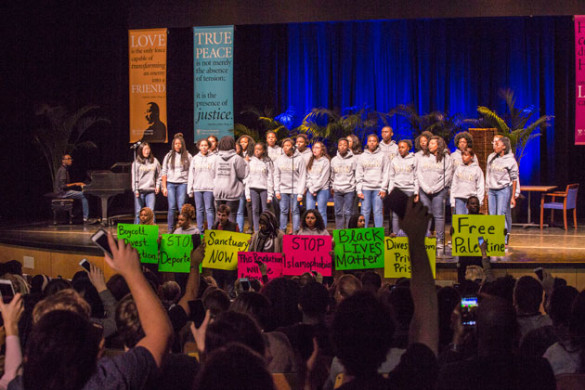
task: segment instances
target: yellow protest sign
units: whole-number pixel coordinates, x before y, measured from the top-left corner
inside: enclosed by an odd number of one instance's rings
[[[482,237],[487,243],[487,256],[505,256],[505,236],[504,232],[505,226],[505,216],[501,215],[453,215],[452,255],[457,256],[476,256],[481,257],[481,251],[479,247],[479,237]]]
[[[406,237],[385,237],[384,242],[384,278],[400,278],[402,277],[411,278],[411,267],[408,238]],[[436,239],[427,237],[425,239],[425,246],[431,267],[433,277],[436,277]]]
[[[204,241],[206,245],[205,250],[205,256],[202,265],[204,268],[208,268],[228,270],[237,270],[238,260],[238,252],[243,252],[247,251],[249,245],[250,235],[228,231],[216,230],[206,230],[204,236]]]

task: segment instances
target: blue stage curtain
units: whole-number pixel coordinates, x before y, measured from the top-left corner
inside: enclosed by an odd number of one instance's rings
[[[451,114],[459,113],[466,118],[477,117],[477,105],[488,106],[503,115],[506,105],[498,96],[498,89],[510,87],[516,92],[517,108],[534,105],[540,115],[554,115],[555,103],[555,51],[560,40],[554,38],[560,28],[566,34],[567,25],[572,23],[570,18],[541,17],[537,18],[508,18],[417,20],[315,23],[254,27],[256,36],[261,40],[257,54],[272,65],[259,65],[263,73],[258,78],[267,78],[266,88],[278,88],[271,102],[263,102],[281,112],[292,106],[300,117],[315,107],[340,108],[366,105],[377,111],[386,112],[399,104],[413,104],[420,115],[437,110]],[[554,122],[542,140],[531,140],[521,164],[521,182],[534,184],[540,181],[541,158],[548,159],[548,166],[554,166]],[[398,138],[411,136],[405,122],[395,118],[393,125]],[[541,143],[546,143],[547,155],[541,157]]]

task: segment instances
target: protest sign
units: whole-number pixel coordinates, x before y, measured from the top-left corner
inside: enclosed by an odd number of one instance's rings
[[[161,272],[174,272],[189,273],[190,269],[190,256],[193,249],[193,241],[191,235],[175,234],[162,234],[159,258],[159,266],[158,270]]]
[[[393,238],[389,237],[385,237],[384,246],[385,252],[384,259],[384,278],[400,278],[402,277],[411,278],[411,267],[408,237],[397,237]],[[433,274],[433,277],[436,277],[436,239],[427,237],[425,239],[425,246]]]
[[[350,229],[334,230],[333,234],[335,246],[334,249],[334,262],[336,270],[352,270],[382,268],[384,267],[384,228],[361,228],[359,229]]]
[[[283,258],[282,254],[278,253],[246,252],[238,252],[238,278],[245,278],[262,280],[262,276],[258,264],[255,262],[260,261],[267,265],[267,276],[269,280],[279,277],[283,275]]]
[[[505,216],[501,215],[453,215],[452,255],[457,256],[477,256],[481,257],[481,252],[479,245],[478,238],[481,237],[487,242],[487,256],[505,256],[505,236],[504,232],[505,226]]]
[[[205,230],[204,239],[206,245],[205,250],[205,256],[202,265],[204,268],[208,268],[228,270],[237,270],[238,260],[238,252],[243,252],[247,250],[249,245],[250,235],[228,231],[216,230]]]
[[[138,251],[142,263],[158,264],[158,235],[159,229],[157,225],[145,225],[123,224],[118,224],[117,229],[117,239],[123,239]]]
[[[283,241],[283,247],[285,255],[284,266],[284,275],[300,275],[306,272],[316,271],[320,273],[324,276],[332,276],[332,270],[331,249],[332,245],[331,236],[324,236],[314,235],[310,236],[300,235],[285,235]]]

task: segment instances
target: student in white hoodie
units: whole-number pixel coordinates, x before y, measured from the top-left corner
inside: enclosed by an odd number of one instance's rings
[[[136,154],[136,159],[132,165],[132,190],[135,195],[135,224],[139,224],[140,220],[139,215],[142,208],[147,207],[154,211],[156,196],[160,191],[161,183],[161,166],[158,160],[152,155],[150,146],[146,141],[138,147]]]
[[[473,196],[478,198],[481,206],[485,195],[484,184],[485,181],[483,171],[475,161],[474,163],[475,154],[470,147],[461,152],[462,163],[455,169],[452,181],[450,196],[450,206],[455,208],[455,214],[460,215],[468,214],[467,202],[469,198]]]
[[[249,162],[249,174],[245,184],[245,193],[246,201],[251,204],[253,219],[254,232],[259,232],[259,219],[261,212],[266,211],[268,206],[272,201],[274,190],[274,166],[271,159],[267,156],[266,149],[266,145],[262,142],[258,142],[254,148],[254,155]]]
[[[490,215],[506,215],[509,211],[511,207],[515,206],[516,201],[514,195],[516,189],[518,174],[518,166],[511,149],[510,141],[507,137],[497,138],[494,144],[494,153],[490,154],[487,159],[486,182],[486,186],[488,190],[488,202]],[[506,229],[509,234],[511,227],[511,223],[506,219]]]
[[[409,196],[419,193],[418,182],[416,179],[417,163],[414,153],[410,152],[413,143],[409,140],[401,140],[398,144],[399,155],[390,162],[388,172],[389,177],[388,194],[395,188],[399,189]],[[393,233],[401,236],[405,235],[399,226],[399,218],[397,214],[392,212],[392,229]],[[419,200],[416,198],[415,202]]]
[[[327,225],[327,204],[330,194],[329,190],[330,180],[330,158],[327,153],[325,145],[321,142],[314,142],[312,150],[313,155],[307,165],[307,178],[306,209],[314,209],[316,204],[318,209],[322,216],[326,227]]]
[[[204,138],[198,141],[197,145],[199,153],[192,158],[189,171],[188,184],[188,193],[189,197],[194,197],[197,219],[197,226],[200,232],[204,232],[204,214],[206,217],[208,230],[213,226],[215,213],[214,207],[213,188],[213,159],[215,156],[209,149],[209,140]]]
[[[192,157],[187,150],[185,142],[182,133],[177,133],[173,138],[171,151],[165,156],[162,166],[162,191],[164,196],[168,198],[168,232],[171,233],[175,227],[175,213],[182,208],[187,196],[187,190],[189,170]]]
[[[444,242],[445,212],[445,204],[452,178],[452,160],[450,157],[443,138],[438,136],[432,136],[429,141],[427,150],[417,155],[417,177],[420,201],[426,206],[434,218],[437,242],[437,249],[442,249]],[[430,230],[431,221],[429,221],[429,228]]]
[[[388,165],[388,161],[387,157],[379,148],[377,135],[372,134],[367,137],[367,146],[363,153],[359,157],[356,168],[357,195],[362,201],[362,213],[365,217],[367,228],[372,208],[374,215],[374,227],[383,227],[383,199],[385,198],[388,185],[388,177],[387,173]]]
[[[347,228],[350,219],[353,213],[353,204],[355,196],[356,183],[355,176],[356,167],[357,163],[357,159],[349,149],[349,141],[345,138],[338,139],[338,148],[337,155],[331,161],[331,192],[334,197],[334,206],[336,229],[342,229]]]
[[[289,210],[292,210],[292,217],[293,233],[299,229],[300,218],[299,203],[303,199],[303,194],[306,188],[306,166],[304,160],[298,150],[294,150],[294,142],[290,137],[282,141],[283,154],[275,161],[274,168],[274,181],[275,195],[280,203],[280,230],[286,231],[288,220]]]

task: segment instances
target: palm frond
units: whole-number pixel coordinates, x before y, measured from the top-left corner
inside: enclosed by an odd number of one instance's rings
[[[499,130],[501,132],[505,134],[509,133],[510,129],[503,119],[495,112],[486,107],[482,106],[478,106],[477,110],[480,115],[487,120],[488,123]]]

